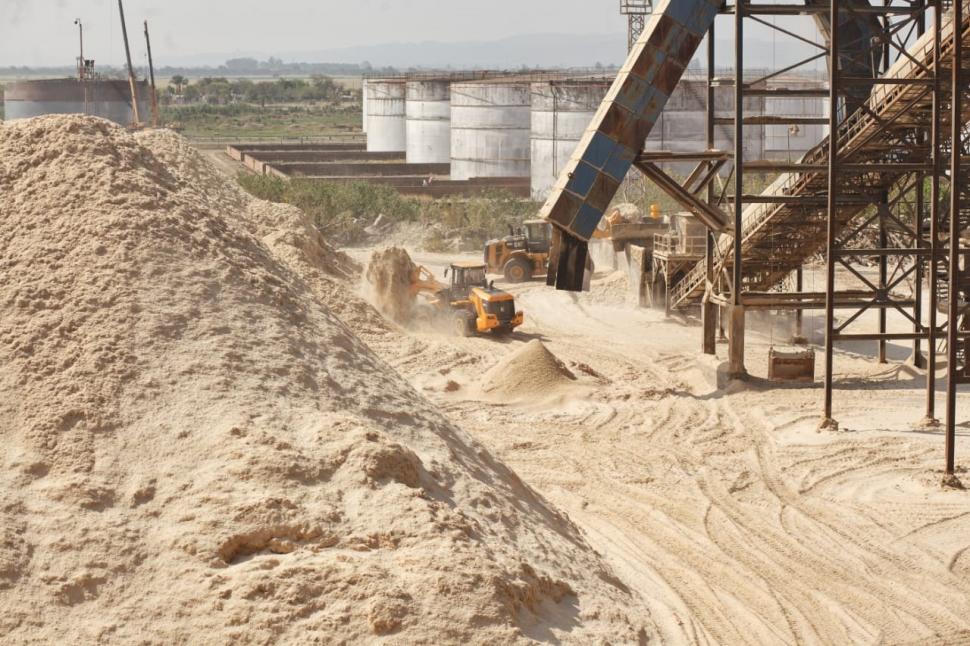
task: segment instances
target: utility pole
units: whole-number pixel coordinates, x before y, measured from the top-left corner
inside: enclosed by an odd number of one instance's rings
[[[79,38],[80,50],[78,60],[78,76],[80,80],[83,80],[85,75],[85,64],[83,44],[83,27],[81,19],[79,18],[74,21],[74,24],[78,26],[79,30]]]
[[[159,117],[157,94],[154,72],[152,53],[147,20],[144,20],[144,31],[146,42],[148,58],[150,78],[151,88],[151,104],[153,123],[153,127],[158,127]]]
[[[137,82],[132,62],[127,34],[123,5],[123,0],[118,0],[119,10],[126,57],[129,74],[129,81],[132,100],[132,107],[135,125],[141,123],[138,104]]]

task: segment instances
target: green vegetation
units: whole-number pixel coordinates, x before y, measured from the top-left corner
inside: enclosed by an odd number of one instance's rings
[[[189,138],[296,138],[359,131],[361,124],[360,91],[349,91],[332,78],[318,74],[307,79],[279,79],[261,82],[245,79],[228,79],[224,77],[206,77],[193,82],[182,75],[173,75],[163,89],[160,97],[162,121],[181,130]]]
[[[416,222],[429,226],[429,234],[424,244],[429,251],[450,251],[451,240],[460,239],[462,248],[479,250],[486,240],[506,234],[510,224],[517,224],[534,215],[538,207],[537,203],[517,198],[506,192],[494,191],[472,198],[452,198],[432,200],[403,196],[392,188],[365,183],[334,183],[296,179],[288,181],[275,177],[240,174],[237,178],[245,190],[262,199],[295,205],[313,217],[320,229],[331,239],[349,244],[362,241],[365,236],[364,229],[382,214],[392,222]]]
[[[629,202],[638,206],[642,213],[647,214],[650,210],[650,205],[657,204],[663,214],[685,210],[677,202],[653,183],[638,172],[631,171],[621,185],[616,198],[616,202]],[[752,173],[744,176],[744,192],[748,194],[760,194],[777,178],[777,174],[756,175]],[[733,175],[720,181],[715,180],[716,195],[730,196],[734,194]],[[687,177],[674,172],[670,172],[671,177],[682,183]],[[726,189],[724,183],[728,184]]]
[[[259,82],[246,79],[238,79],[230,80],[224,77],[205,77],[193,83],[181,75],[174,75],[159,99],[164,103],[181,102],[185,104],[201,103],[222,105],[239,102],[261,105],[329,101],[337,101],[346,94],[346,90],[331,78],[323,75],[315,75],[308,79],[293,79],[281,78],[274,81]]]
[[[215,105],[163,106],[161,110],[162,121],[176,127],[188,138],[222,137],[237,138],[272,137],[293,138],[359,131],[361,124],[360,106],[319,106],[305,105],[273,106],[263,107],[247,104]]]

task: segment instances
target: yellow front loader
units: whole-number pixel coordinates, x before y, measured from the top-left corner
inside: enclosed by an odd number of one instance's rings
[[[415,266],[411,281],[411,292],[414,297],[421,295],[437,312],[449,315],[454,331],[463,336],[470,336],[476,333],[508,334],[524,322],[524,313],[515,309],[514,297],[509,293],[497,288],[486,280],[486,267],[483,263],[457,262],[451,264],[445,271],[445,276],[450,278],[450,284],[444,284],[438,281],[428,269],[422,266]]]

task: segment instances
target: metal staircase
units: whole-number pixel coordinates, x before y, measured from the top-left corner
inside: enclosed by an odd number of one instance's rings
[[[843,121],[838,130],[841,167],[852,171],[839,179],[840,189],[837,229],[841,230],[873,201],[872,194],[888,190],[899,180],[905,170],[925,166],[930,154],[925,144],[910,137],[916,126],[923,126],[931,109],[932,93],[928,85],[920,85],[919,80],[931,78],[936,66],[932,34],[926,34],[915,43],[884,76],[862,108]],[[800,163],[809,172],[785,173],[759,196],[745,197],[748,204],[743,210],[742,249],[744,275],[742,291],[765,291],[778,284],[791,272],[824,249],[826,232],[827,160],[828,138],[804,155]],[[682,307],[701,296],[706,286],[706,263],[700,262],[670,289],[671,307]],[[721,235],[716,246],[719,269],[730,268],[734,241],[730,236]],[[943,20],[941,61],[949,61],[953,29],[952,20]],[[966,12],[961,30],[965,53],[970,47],[970,16]],[[941,131],[948,132],[948,118],[944,117]],[[894,84],[892,79],[906,79],[913,82]]]

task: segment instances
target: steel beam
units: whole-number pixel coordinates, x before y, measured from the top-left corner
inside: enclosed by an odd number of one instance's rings
[[[660,188],[685,208],[692,212],[695,217],[711,230],[717,232],[723,232],[727,227],[727,216],[715,206],[713,206],[698,198],[682,187],[678,181],[668,175],[653,163],[637,161],[634,165]]]

